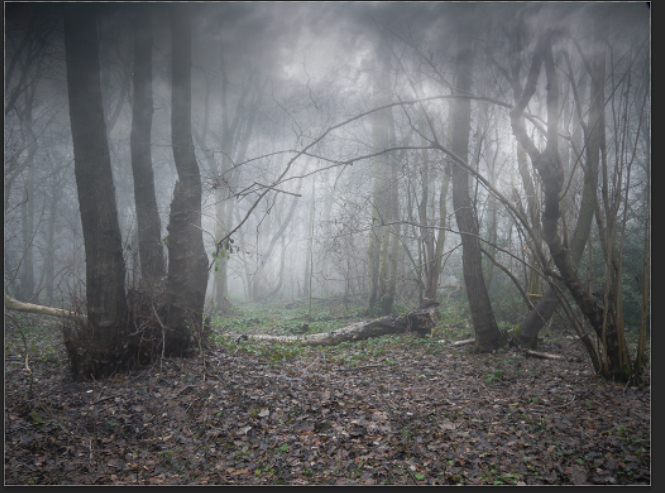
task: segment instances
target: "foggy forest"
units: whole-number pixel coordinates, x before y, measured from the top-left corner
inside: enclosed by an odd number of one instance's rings
[[[651,58],[649,2],[584,3],[315,2],[105,3],[9,2],[5,4],[4,251],[5,348],[5,484],[480,485],[650,484]]]

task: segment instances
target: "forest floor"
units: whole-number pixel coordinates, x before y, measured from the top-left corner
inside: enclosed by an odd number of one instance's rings
[[[438,339],[465,338],[464,330],[440,326],[434,339],[419,339],[409,335],[389,336],[327,348],[306,348],[293,344],[277,345],[217,337],[217,343],[201,357],[167,359],[155,365],[94,382],[74,382],[68,370],[57,323],[27,315],[18,317],[26,340],[7,322],[5,334],[5,484],[113,485],[210,484],[262,485],[267,484],[373,484],[396,485],[480,484],[532,485],[573,484],[650,484],[650,384],[626,387],[605,381],[594,375],[580,345],[548,334],[538,349],[563,356],[561,360],[528,359],[522,351],[512,347],[488,355],[472,355],[469,347],[451,348]],[[278,322],[257,315],[217,321],[217,330],[235,328],[281,331],[297,324],[295,315]],[[320,317],[311,330],[326,330],[360,320]],[[28,396],[29,374],[25,367],[25,343],[34,377],[32,397]]]

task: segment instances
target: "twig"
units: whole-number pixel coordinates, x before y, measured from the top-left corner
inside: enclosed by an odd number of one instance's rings
[[[162,329],[162,352],[160,360],[160,373],[162,373],[162,363],[164,358],[165,350],[165,327],[161,321],[155,309],[154,304],[155,303],[151,303],[151,305],[154,315],[155,313],[156,318]]]
[[[573,344],[582,340],[589,335],[595,331],[592,328],[591,330],[581,336],[577,337],[574,337],[573,335],[573,340],[567,344],[569,346]]]
[[[92,403],[93,406],[105,401],[112,399],[117,396],[113,395],[111,395],[98,400]]]
[[[390,474],[395,482],[397,483],[399,482],[398,480],[392,471],[384,461],[383,466]]]
[[[168,360],[176,367],[178,371],[182,371],[182,368],[172,359]]]
[[[418,485],[417,481],[413,473],[409,467],[406,468],[406,469],[409,474],[415,485]]]

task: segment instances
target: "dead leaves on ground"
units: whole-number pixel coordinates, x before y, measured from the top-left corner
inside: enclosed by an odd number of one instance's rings
[[[516,350],[475,357],[466,350],[443,349],[433,343],[414,345],[406,335],[395,342],[384,341],[385,354],[368,358],[365,366],[354,368],[326,356],[326,350],[307,350],[301,359],[277,363],[215,349],[206,354],[205,368],[201,358],[170,360],[155,366],[97,382],[73,383],[65,368],[33,362],[35,398],[26,400],[27,375],[19,358],[5,357],[5,484],[528,484],[650,484],[650,386],[625,389],[592,376],[581,352],[549,344],[542,349],[565,357],[558,361],[529,360]]]

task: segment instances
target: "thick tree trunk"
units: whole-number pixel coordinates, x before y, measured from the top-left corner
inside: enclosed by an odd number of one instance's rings
[[[355,323],[346,327],[329,332],[318,334],[313,334],[305,337],[291,336],[247,335],[248,338],[264,341],[283,343],[288,342],[299,342],[305,346],[330,346],[337,345],[343,342],[353,342],[384,335],[411,332],[416,333],[422,337],[427,336],[436,325],[436,307],[440,304],[427,299],[419,307],[401,316],[386,316],[372,321]],[[226,333],[221,335],[237,337],[238,333]]]
[[[133,14],[134,45],[133,114],[130,142],[138,232],[139,254],[142,278],[151,284],[165,275],[163,247],[161,240],[161,225],[157,206],[151,156],[151,133],[153,110],[152,81],[152,33],[151,18],[147,9],[139,6]]]
[[[193,145],[191,129],[191,26],[186,6],[182,4],[173,4],[170,12],[172,35],[172,114],[171,118],[173,151],[178,177],[171,206],[168,241],[169,263],[166,290],[166,325],[173,333],[168,340],[174,350],[185,351],[192,341],[192,331],[202,329],[204,301],[207,284],[207,258],[204,248],[201,224],[201,180]]]
[[[497,326],[483,276],[481,251],[478,236],[478,227],[469,193],[467,172],[459,166],[453,166],[452,178],[453,184],[453,202],[456,218],[462,241],[463,253],[463,267],[464,277],[476,339],[474,347],[474,352],[488,352],[501,346],[502,338]],[[459,98],[452,102],[452,114],[451,151],[463,161],[467,161],[468,153],[471,108],[469,99]],[[457,70],[455,83],[456,91],[460,93],[467,92],[471,86],[473,55],[472,42],[473,38],[471,28],[460,29],[458,37]]]
[[[111,351],[122,342],[127,324],[127,307],[125,295],[125,268],[116,205],[114,185],[104,119],[100,81],[97,25],[95,13],[97,6],[85,4],[67,4],[64,9],[64,35],[66,54],[67,83],[71,124],[75,161],[75,172],[86,258],[86,302],[88,319],[94,330],[91,343],[101,353]],[[105,367],[106,361],[102,358],[95,364],[101,373],[113,370]]]

